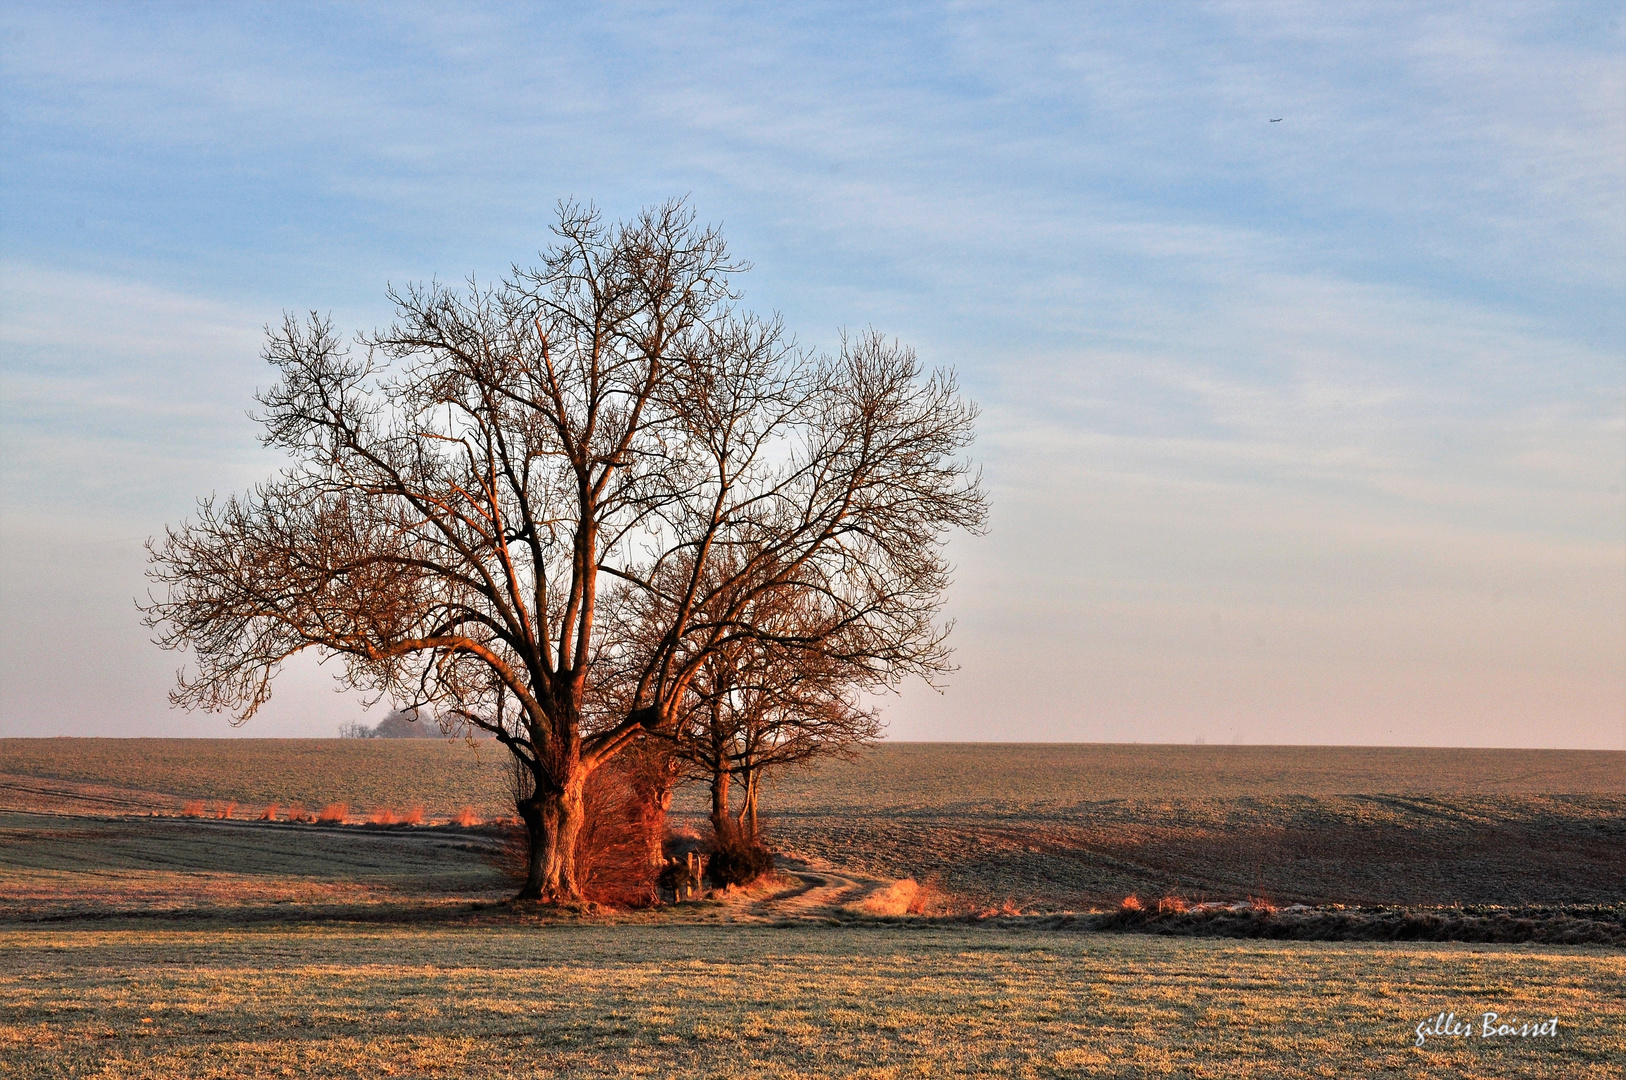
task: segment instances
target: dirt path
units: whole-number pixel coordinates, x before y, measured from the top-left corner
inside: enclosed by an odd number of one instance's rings
[[[765,921],[807,921],[826,922],[839,919],[873,893],[891,883],[883,880],[836,869],[821,860],[805,860],[782,856],[776,860],[779,877],[795,883],[768,896],[742,904],[740,915]]]

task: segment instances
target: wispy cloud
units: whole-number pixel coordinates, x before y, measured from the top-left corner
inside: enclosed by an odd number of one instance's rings
[[[285,308],[332,308],[344,327],[378,325],[384,281],[494,274],[540,248],[557,197],[595,198],[613,215],[682,192],[759,268],[746,280],[749,303],[779,309],[806,343],[831,344],[838,327],[872,325],[955,367],[985,408],[981,451],[995,495],[993,534],[958,546],[961,676],[949,696],[893,711],[908,736],[1186,738],[1223,719],[1251,739],[1619,744],[1626,709],[1623,378],[1626,259],[1626,22],[1615,4],[1283,3],[733,7],[609,5],[578,12],[499,4],[216,8],[12,7],[1,16],[0,89],[8,100],[0,168],[6,265],[0,286],[1,512],[9,530],[154,531],[206,490],[238,488],[272,467],[242,415],[262,379],[258,328]],[[63,556],[62,577],[103,581],[80,556]],[[1543,692],[1566,709],[1563,734],[1552,737]]]

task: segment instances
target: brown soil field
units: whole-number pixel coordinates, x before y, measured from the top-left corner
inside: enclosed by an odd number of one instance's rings
[[[767,796],[770,810],[785,814],[931,810],[956,813],[1005,813],[1124,800],[1377,794],[1474,795],[1626,794],[1626,753],[1602,751],[1496,750],[1080,744],[964,744],[890,743],[867,749],[853,762],[835,761],[777,778]],[[238,801],[244,808],[299,801],[309,807],[344,801],[355,807],[424,805],[433,816],[447,816],[467,804],[488,815],[510,813],[505,751],[489,743],[442,740],[0,738],[0,798],[7,809],[45,809],[45,799],[77,800],[77,808],[120,814],[167,808],[187,800]]]
[[[428,917],[452,907],[464,911],[471,902],[495,902],[512,891],[488,861],[492,838],[478,830],[374,828],[188,819],[176,817],[104,818],[0,811],[0,923],[68,922],[119,917],[149,919],[227,919],[237,923],[313,918]]]
[[[1117,745],[881,744],[856,759],[778,778],[763,796],[772,834],[781,851],[880,878],[914,877],[971,903],[1055,912],[1115,904],[1127,895],[1222,900],[1264,897],[1278,904],[1455,905],[1618,904],[1626,900],[1626,755],[1619,752]],[[210,740],[0,739],[0,808],[82,814],[176,813],[189,800],[213,809],[231,800],[249,817],[267,802],[348,803],[358,821],[374,808],[423,805],[430,820],[445,820],[465,805],[486,816],[509,813],[505,756],[493,745],[411,740]],[[703,794],[691,787],[676,802],[678,820],[698,820]]]
[[[868,813],[780,813],[770,820],[776,845],[881,877],[913,877],[986,904],[1011,900],[1024,907],[1057,910],[1116,903],[1127,895],[1219,900],[1263,897],[1276,903],[1405,905],[1618,903],[1626,898],[1626,797],[1601,795],[1481,796],[1474,797],[1375,795],[1212,799],[1130,799],[1052,808],[893,811]]]
[[[1626,794],[1626,752],[1603,751],[1340,747],[1218,746],[1120,744],[887,743],[868,749],[853,762],[831,761],[814,770],[779,777],[772,794],[775,806],[785,811],[841,811],[913,809],[1014,811],[1115,800],[1348,795],[1352,794],[1465,795]]]
[[[1626,902],[1626,755],[1621,752],[1103,745],[904,744],[880,746],[856,760],[782,778],[763,796],[779,846],[877,876],[915,877],[980,902],[1056,910],[1115,903],[1127,895],[1223,900],[1262,896],[1279,903],[1404,905],[1614,903]]]
[[[422,805],[430,818],[448,818],[466,805],[485,817],[512,813],[505,751],[493,744],[446,740],[232,739],[0,739],[0,809],[119,814],[179,811],[184,803],[202,799],[212,808],[234,800],[238,816],[258,814],[268,803],[299,803],[312,811],[331,803],[346,803],[360,816],[378,808],[406,809]]]

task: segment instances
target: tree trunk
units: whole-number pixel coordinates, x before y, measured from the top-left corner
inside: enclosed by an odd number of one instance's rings
[[[745,834],[752,837],[757,836],[757,803],[759,772],[755,768],[747,770],[744,776],[744,792],[740,814],[740,823]]]
[[[730,775],[726,766],[714,769],[711,784],[712,807],[711,818],[715,835],[721,838],[726,835],[730,823],[729,812],[729,795]]]
[[[673,796],[674,783],[670,773],[662,772],[655,796],[654,806],[657,816],[656,820],[649,832],[650,862],[652,866],[659,867],[664,863],[665,857],[666,824]]]
[[[583,822],[583,777],[577,776],[567,781],[562,791],[542,791],[518,807],[528,831],[529,849],[526,882],[515,899],[560,903],[580,901],[581,895],[575,872],[575,850],[577,837]]]

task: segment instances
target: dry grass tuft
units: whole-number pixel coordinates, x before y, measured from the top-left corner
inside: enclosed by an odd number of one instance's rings
[[[482,822],[480,817],[475,812],[472,807],[464,806],[451,818],[452,824],[466,828],[480,825]]]
[[[882,916],[920,915],[934,913],[941,905],[941,898],[932,886],[920,884],[910,877],[892,883],[885,888],[873,892],[856,906],[857,910],[867,914]]]
[[[276,821],[280,807],[278,803],[273,802],[267,805],[258,820],[265,821]]]
[[[324,824],[335,823],[342,824],[347,820],[349,807],[347,803],[339,802],[326,804],[315,818],[315,822]]]
[[[424,820],[424,807],[420,805],[413,807],[405,814],[400,819],[402,824],[413,825],[421,825]]]
[[[182,817],[190,817],[199,818],[204,815],[204,802],[199,800],[184,802],[181,812]]]
[[[392,808],[377,808],[368,816],[368,823],[376,825],[393,825],[399,823],[401,819]]]
[[[912,915],[923,915],[932,914],[947,907],[948,900],[932,882],[917,883],[914,895],[907,904],[906,913]]]

